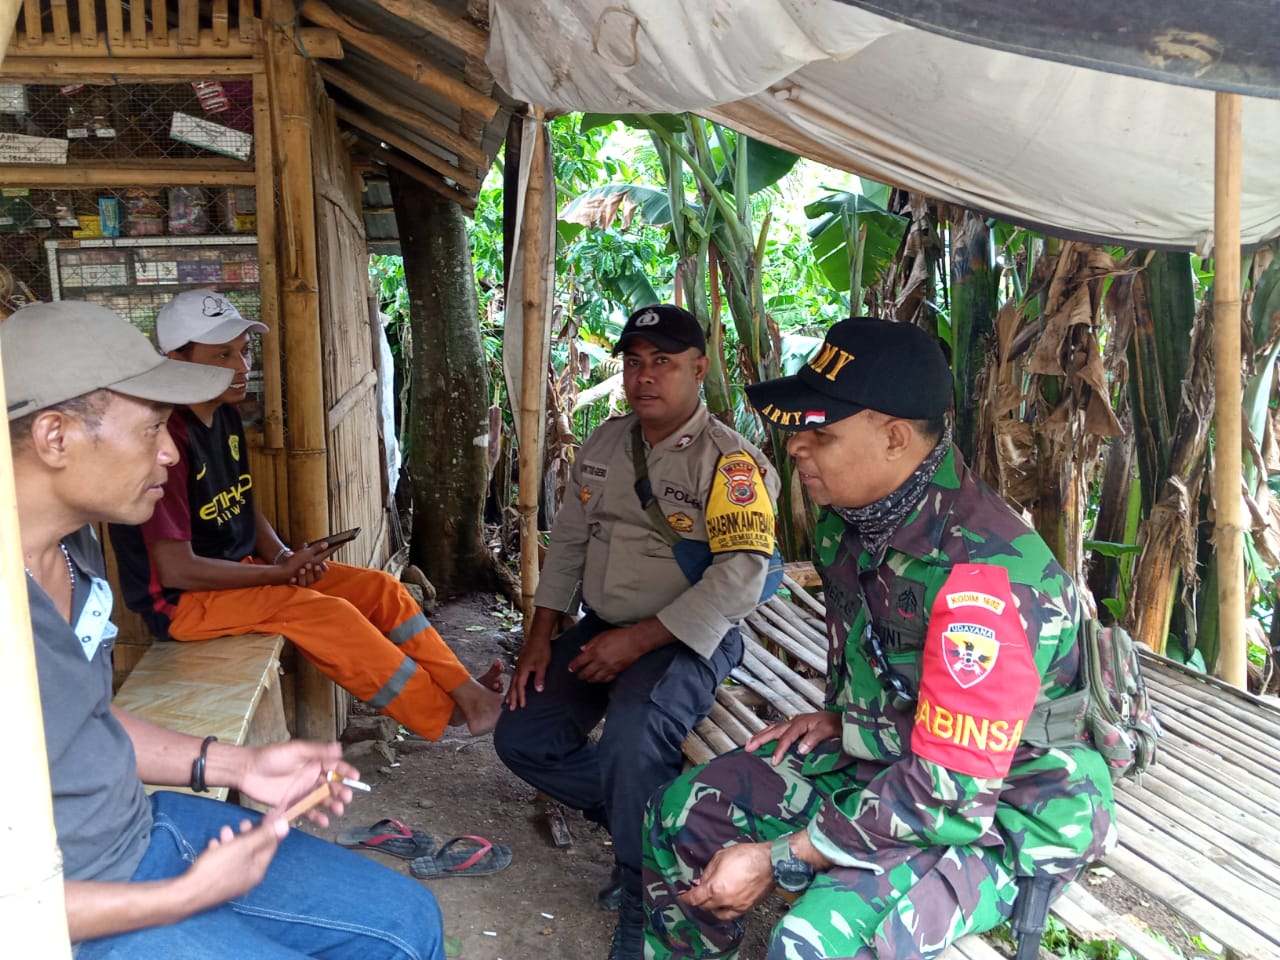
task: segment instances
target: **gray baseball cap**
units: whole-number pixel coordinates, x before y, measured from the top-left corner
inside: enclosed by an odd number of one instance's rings
[[[201,403],[218,397],[231,382],[231,369],[172,360],[158,353],[146,336],[118,314],[102,306],[81,301],[59,301],[23,307],[0,324],[0,341],[9,421],[104,388],[128,396],[165,403],[186,404]]]

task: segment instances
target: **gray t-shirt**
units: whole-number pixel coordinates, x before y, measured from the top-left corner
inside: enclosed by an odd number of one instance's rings
[[[129,881],[147,848],[152,820],[150,806],[138,776],[132,741],[110,711],[112,690],[111,639],[105,639],[89,653],[93,643],[83,644],[70,624],[61,617],[45,592],[28,576],[28,591],[57,836],[63,857],[65,879],[72,880]],[[76,624],[90,599],[93,577],[105,582],[101,549],[88,526],[63,539],[77,569],[71,621]]]

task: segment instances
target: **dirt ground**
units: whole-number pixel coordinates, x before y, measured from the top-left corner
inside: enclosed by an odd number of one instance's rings
[[[535,791],[509,772],[494,754],[491,735],[475,738],[459,733],[433,743],[414,737],[394,742],[395,763],[361,767],[363,777],[373,788],[369,795],[357,795],[343,819],[326,830],[311,831],[331,839],[341,827],[368,825],[389,817],[443,839],[475,834],[512,848],[512,865],[495,875],[426,881],[441,906],[450,960],[587,960],[606,957],[614,918],[595,907],[594,892],[608,881],[612,863],[608,834],[573,811],[562,811],[574,842],[558,848],[552,840],[545,808],[536,803]],[[521,636],[506,601],[479,594],[441,605],[430,612],[433,622],[467,666],[478,673],[499,656],[510,669]],[[1196,955],[1174,920],[1138,890],[1113,877],[1096,876],[1088,888],[1119,913],[1138,916],[1190,956]],[[763,960],[768,931],[786,906],[775,896],[749,918],[741,960]],[[408,862],[371,852],[364,854],[408,875]],[[354,704],[353,713],[367,712],[361,704]]]

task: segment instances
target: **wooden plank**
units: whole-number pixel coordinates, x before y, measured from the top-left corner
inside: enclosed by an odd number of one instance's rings
[[[70,45],[71,34],[67,4],[67,0],[50,0],[54,42],[60,46]]]
[[[145,0],[137,0],[131,2],[129,8],[129,21],[130,41],[131,45],[137,48],[146,48],[148,41],[148,25],[146,15],[146,5]]]
[[[477,203],[477,199],[447,184],[441,179],[407,159],[384,147],[376,146],[377,160],[387,165],[395,167],[436,193],[459,204],[468,213],[473,213]],[[374,139],[365,135],[361,135],[367,139]]]
[[[717,702],[721,705],[740,723],[753,734],[767,726],[766,721],[760,717],[743,700],[741,688],[736,687],[723,683],[717,692]]]
[[[43,35],[41,6],[39,0],[23,0],[23,8],[24,31],[26,39],[32,43],[38,43],[42,41]]]
[[[783,585],[790,591],[791,595],[803,605],[807,607],[820,619],[825,618],[825,609],[821,603],[812,596],[802,584],[787,573],[784,565]]]
[[[747,727],[720,702],[716,701],[712,705],[707,717],[729,737],[734,746],[743,746],[750,737],[754,731]]]
[[[429,150],[393,132],[388,128],[371,120],[365,116],[345,107],[335,106],[335,115],[345,123],[394,148],[444,177],[453,180],[462,190],[474,193],[479,190],[480,182],[476,177],[463,171]]]
[[[177,38],[180,46],[188,46],[197,44],[200,33],[199,0],[178,0],[178,23]]]
[[[117,62],[116,74],[128,73],[133,68],[120,68],[119,61],[135,62],[158,58],[200,58],[219,59],[236,57],[254,61],[249,70],[260,69],[261,50],[256,42],[243,42],[236,36],[225,46],[214,45],[212,29],[201,30],[199,41],[191,46],[179,46],[175,33],[169,32],[163,38],[152,32],[146,45],[118,44],[111,46],[111,58]],[[18,37],[10,46],[7,56],[25,58],[29,60],[37,58],[101,58],[105,49],[99,38],[87,43],[73,32],[69,46],[57,46],[48,38],[41,42],[33,43]]]
[[[105,0],[106,33],[109,46],[114,50],[124,48],[124,21],[121,0]]]
[[[151,0],[150,4],[151,14],[151,41],[158,46],[165,46],[169,41],[168,8],[168,0]]]
[[[300,8],[303,16],[315,23],[336,30],[344,39],[387,66],[399,72],[413,81],[443,96],[462,109],[471,110],[490,120],[496,115],[499,104],[490,97],[484,95],[397,43],[336,12],[319,0],[305,0]]]
[[[1272,875],[1280,875],[1280,842],[1270,835],[1258,835],[1259,818],[1248,814],[1238,806],[1226,804],[1198,790],[1194,784],[1165,766],[1158,777],[1151,773],[1144,777],[1142,788],[1133,794],[1119,793],[1120,800],[1136,810],[1149,806],[1177,819],[1182,819],[1188,828],[1202,835],[1212,831],[1248,846],[1255,852],[1273,862]]]
[[[744,637],[755,639],[755,643],[744,643],[744,655],[754,657],[783,682],[798,694],[806,704],[801,712],[820,709],[825,699],[825,693],[812,682],[799,676],[787,665],[767,650],[749,628],[744,624],[742,628]]]
[[[784,583],[788,580],[804,588],[822,587],[822,580],[811,561],[799,561],[797,562],[789,562],[784,564]]]
[[[130,82],[155,83],[178,82],[205,77],[248,77],[258,65],[250,59],[140,59],[125,63],[114,57],[77,57],[57,58],[8,56],[0,65],[0,73],[8,82],[47,83],[52,78],[111,84],[117,83],[122,74],[127,74]]]
[[[430,32],[472,57],[483,60],[488,45],[488,33],[481,28],[445,10],[429,0],[373,0],[380,7],[395,16]]]
[[[466,161],[480,168],[488,167],[489,156],[477,146],[468,142],[459,134],[426,115],[395,103],[339,69],[328,64],[320,63],[317,67],[323,79],[374,110],[394,120],[427,139],[435,142],[451,151],[461,161]]]
[[[86,46],[98,47],[98,31],[96,11],[96,5],[93,0],[78,0],[79,24],[79,37]]]
[[[213,0],[211,27],[215,44],[225,47],[229,41],[229,7],[228,0]]]
[[[173,161],[156,160],[144,163],[140,161],[126,163],[86,161],[65,165],[0,164],[0,175],[7,186],[65,188],[131,185],[140,187],[177,185],[200,186],[254,186],[254,172],[242,164],[234,168],[217,161],[217,166],[190,166],[191,160]]]
[[[1120,916],[1087,892],[1077,882],[1068,885],[1052,906],[1052,912],[1075,934],[1085,941],[1118,942],[1130,951],[1137,960],[1183,960],[1182,956],[1151,936],[1131,918]]]
[[[827,652],[825,643],[820,647],[795,624],[786,619],[775,608],[763,603],[749,617],[754,624],[763,624],[769,628],[770,635],[801,661],[820,675],[825,675],[827,663]]]
[[[254,0],[239,0],[238,28],[240,40],[245,43],[253,43],[258,37],[260,20],[255,16],[254,5]]]

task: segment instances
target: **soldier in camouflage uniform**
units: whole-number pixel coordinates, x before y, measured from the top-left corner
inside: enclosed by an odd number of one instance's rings
[[[815,541],[826,597],[829,646],[826,709],[767,727],[739,750],[682,776],[652,802],[645,822],[646,958],[735,957],[742,930],[739,918],[776,886],[801,894],[772,934],[768,960],[932,957],[964,933],[988,930],[1010,915],[1020,877],[1047,874],[1063,885],[1114,843],[1112,790],[1104,760],[1087,742],[1061,747],[1034,746],[1050,713],[1044,704],[1075,690],[1080,661],[1076,640],[1080,614],[1075,588],[1040,537],[966,467],[949,440],[950,373],[936,343],[916,327],[858,318],[833,325],[823,346],[798,375],[747,388],[762,416],[794,434],[787,448],[812,499],[824,506]]]

